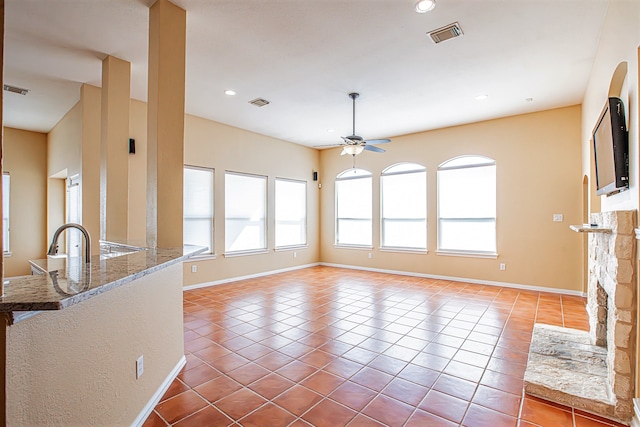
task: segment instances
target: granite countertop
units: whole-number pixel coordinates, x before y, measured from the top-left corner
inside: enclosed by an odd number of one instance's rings
[[[32,266],[46,273],[38,275],[5,278],[4,294],[0,299],[0,312],[55,310],[60,310],[78,303],[176,263],[183,261],[206,250],[204,247],[186,246],[184,248],[156,249],[147,249],[111,258],[105,258],[98,255],[91,256],[91,263],[86,263],[80,258],[61,258],[30,261]]]

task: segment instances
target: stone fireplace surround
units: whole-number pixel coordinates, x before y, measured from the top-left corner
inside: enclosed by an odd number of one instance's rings
[[[535,324],[525,378],[525,392],[542,398],[578,408],[629,424],[633,415],[633,404],[635,371],[636,299],[635,272],[635,211],[615,211],[592,214],[591,221],[599,227],[575,230],[589,232],[587,309],[590,327],[589,332],[539,324]]]

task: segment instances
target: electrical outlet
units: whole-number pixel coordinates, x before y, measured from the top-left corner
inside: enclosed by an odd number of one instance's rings
[[[293,258],[297,258],[297,252],[293,252]]]
[[[556,222],[563,222],[563,214],[553,214],[553,221]]]
[[[504,263],[500,263],[499,267],[501,271],[505,271],[506,269],[506,264]]]
[[[139,379],[142,375],[144,371],[144,357],[142,354],[136,361],[136,379]]]
[[[371,259],[372,258],[372,254],[370,251],[368,254],[368,258]]]
[[[197,265],[192,265],[191,267],[191,271],[192,273],[196,273],[197,271]]]

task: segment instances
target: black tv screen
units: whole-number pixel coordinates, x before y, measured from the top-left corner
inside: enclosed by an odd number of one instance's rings
[[[607,102],[599,118],[593,133],[593,137],[597,195],[607,195],[624,190],[629,187],[628,158],[628,135],[625,118],[624,105],[619,98],[611,97]]]

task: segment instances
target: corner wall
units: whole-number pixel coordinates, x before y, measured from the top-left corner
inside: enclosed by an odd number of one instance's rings
[[[319,261],[319,199],[317,182],[312,181],[312,173],[319,170],[319,154],[317,150],[261,135],[193,116],[187,115],[185,121],[185,164],[215,169],[214,185],[215,189],[214,208],[215,222],[214,243],[217,259],[184,262],[184,285],[212,282],[315,263]],[[267,213],[267,233],[268,253],[227,258],[223,256],[224,250],[224,219],[225,215],[224,194],[224,181],[225,171],[233,171],[268,176]],[[307,232],[308,248],[295,249],[296,255],[295,259],[292,250],[274,252],[274,238],[275,220],[273,216],[275,201],[275,178],[286,178],[307,181]],[[197,273],[191,273],[191,265],[197,265]]]
[[[373,172],[373,251],[339,248],[334,246],[335,212],[335,177],[341,172],[352,167],[351,156],[340,156],[338,150],[324,150],[321,155],[322,184],[321,197],[321,262],[343,264],[386,270],[397,270],[423,274],[543,287],[561,290],[582,291],[581,275],[582,255],[581,236],[569,230],[569,224],[582,224],[581,211],[582,177],[580,170],[580,106],[563,108],[392,138],[392,143],[385,145],[386,154],[382,155],[365,151],[356,157],[356,166]],[[483,155],[497,160],[497,259],[437,255],[437,167],[446,160],[463,155]],[[380,252],[380,174],[385,168],[400,162],[417,162],[427,167],[427,200],[428,254]],[[552,222],[555,213],[564,215],[564,222]],[[506,263],[506,271],[499,271],[499,263]],[[368,252],[372,252],[372,259],[367,259]]]

